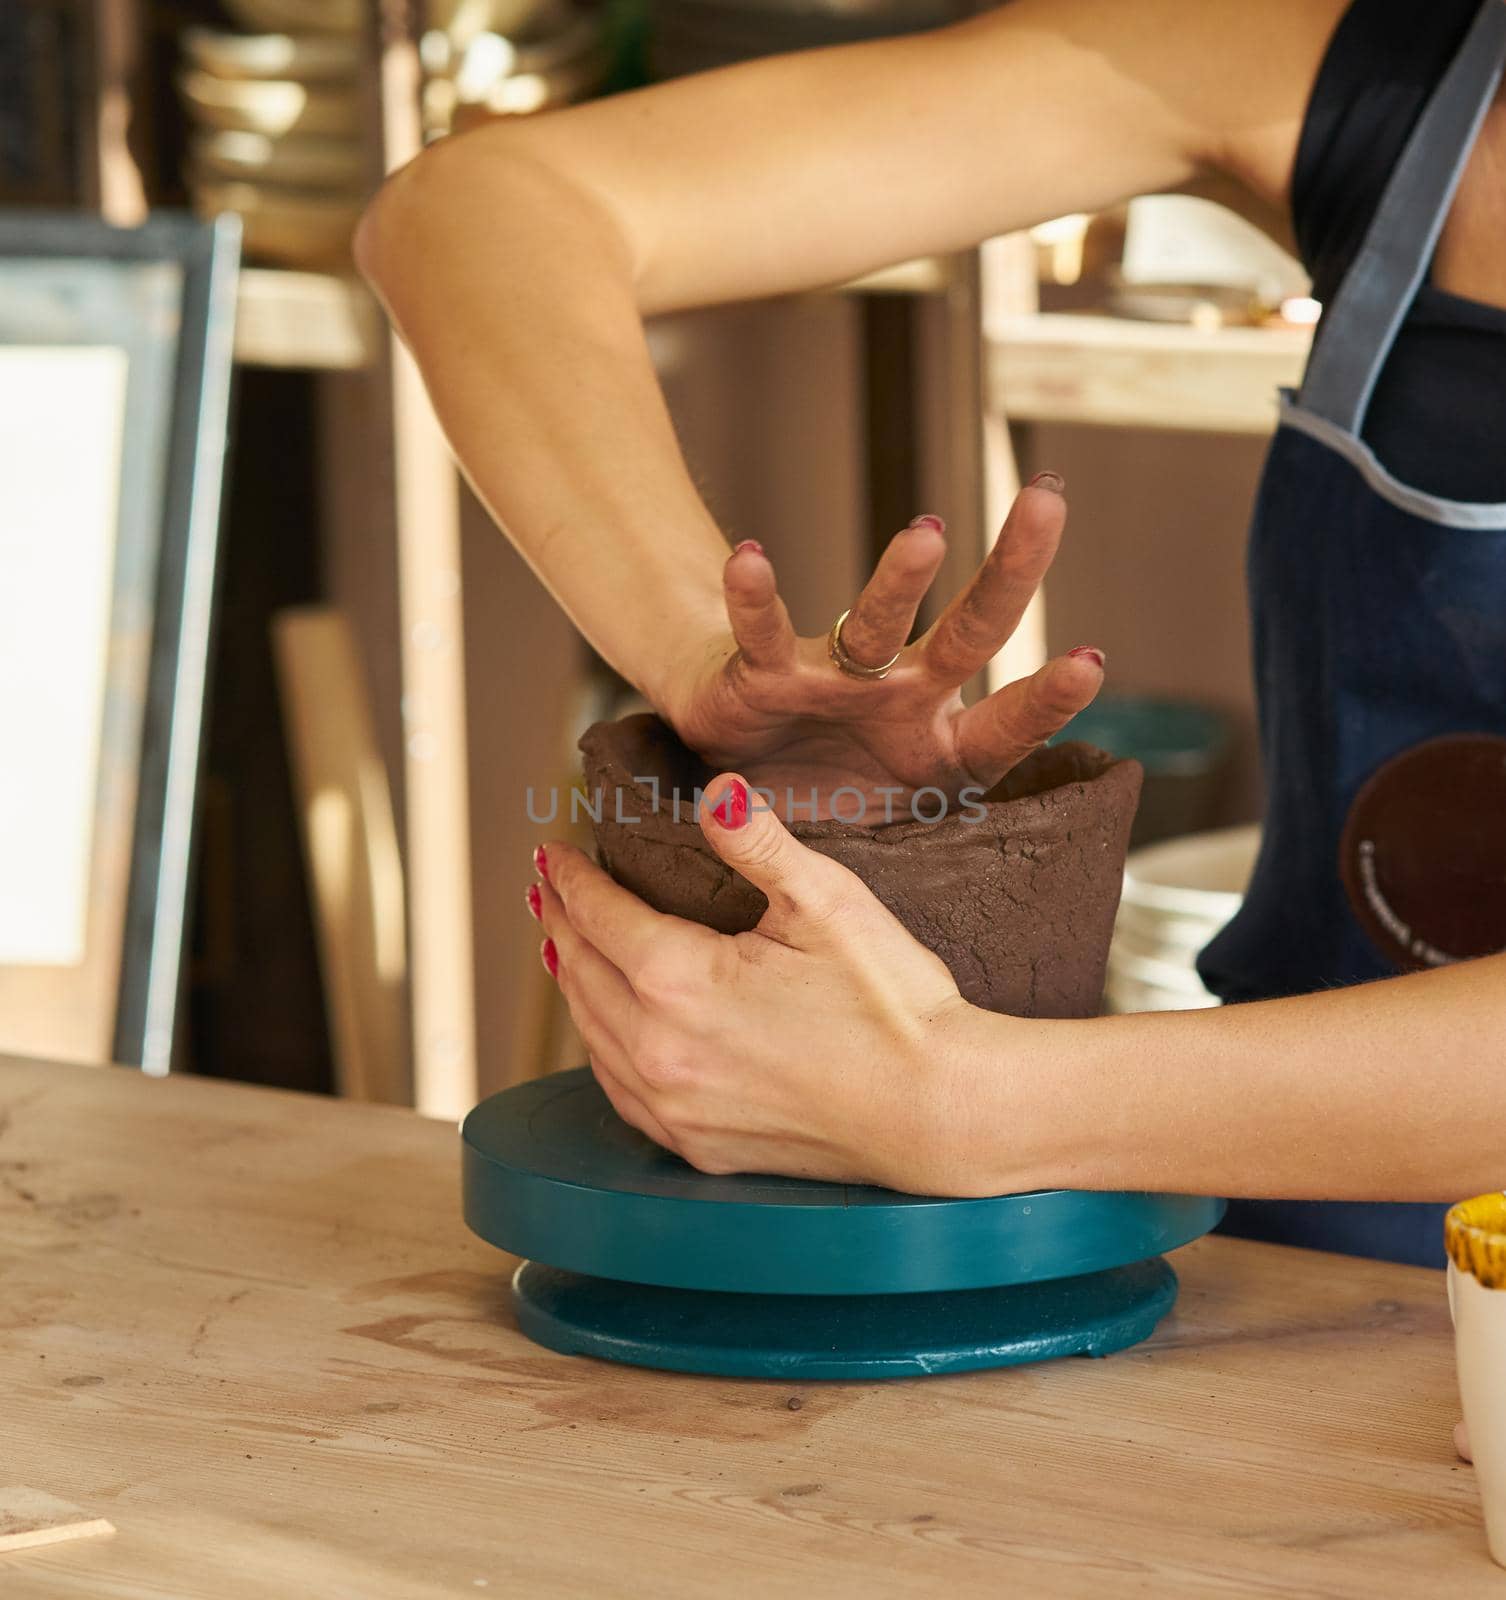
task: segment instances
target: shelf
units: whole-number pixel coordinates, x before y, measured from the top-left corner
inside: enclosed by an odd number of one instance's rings
[[[946,258],[927,256],[892,265],[841,284],[837,292],[854,293],[928,294],[944,291],[951,281]]]
[[[351,276],[248,266],[241,271],[235,344],[236,359],[245,365],[289,369],[348,370],[361,369],[371,363],[382,332],[382,317],[374,299],[362,283]],[[835,287],[835,293],[927,294],[945,291],[949,281],[947,263],[942,258],[926,257],[888,267]]]
[[[985,392],[987,408],[1015,422],[1044,421],[1269,435],[1275,426],[1278,386],[1299,384],[1311,338],[1310,330],[1240,327],[1200,330],[1188,326],[1134,321],[1106,315],[1045,313],[990,319],[985,332]]]
[[[369,365],[377,348],[381,330],[380,314],[373,297],[357,279],[335,275],[248,266],[240,274],[235,341],[235,359],[247,365],[293,369],[354,370]]]

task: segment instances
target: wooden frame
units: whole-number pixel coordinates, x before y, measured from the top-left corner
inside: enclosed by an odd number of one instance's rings
[[[230,216],[208,223],[166,214],[125,230],[86,216],[23,212],[0,217],[0,345],[47,349],[70,346],[121,351],[125,358],[124,420],[108,613],[110,638],[88,872],[87,930],[81,962],[0,968],[0,1023],[9,1039],[34,1027],[44,1053],[120,1061],[162,1074],[171,1065],[178,1012],[215,589],[220,503],[229,413],[239,222]]]

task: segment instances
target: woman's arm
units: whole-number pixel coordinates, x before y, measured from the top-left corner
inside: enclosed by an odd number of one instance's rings
[[[778,1172],[942,1195],[979,1196],[1064,1186],[1282,1198],[1442,1200],[1496,1188],[1506,1179],[1506,954],[1345,990],[1213,1009],[1062,1021],[1019,1019],[967,1005],[942,961],[918,944],[850,871],[799,844],[773,815],[752,805],[739,777],[724,774],[709,789],[701,826],[716,852],[770,900],[757,930],[730,938],[649,909],[571,846],[549,842],[536,909],[553,944],[550,958],[601,1083],[624,1117],[707,1172]]]
[[[951,250],[1051,216],[1177,185],[1223,155],[1232,130],[1283,129],[1299,115],[1307,77],[1251,71],[1245,40],[1256,25],[1242,0],[1017,0],[994,12],[920,35],[805,51],[713,71],[443,140],[390,180],[368,210],[357,235],[357,257],[414,353],[460,463],[483,502],[573,619],[607,659],[666,710],[684,663],[726,627],[720,587],[727,546],[687,472],[643,336],[642,319],[657,312],[812,289],[921,253]],[[1296,42],[1278,48],[1316,56],[1322,36],[1306,19],[1333,6],[1282,0]]]
[[[975,1080],[989,1098],[995,1128],[1018,1127],[1031,1154],[1023,1170],[1012,1168],[1007,1139],[999,1142],[995,1159],[1001,1182],[1228,1194],[1251,1198],[1443,1201],[1500,1187],[1506,1180],[1506,953],[1423,973],[1297,997],[1199,1010],[1027,1024],[981,1014],[974,1019],[981,1066]]]

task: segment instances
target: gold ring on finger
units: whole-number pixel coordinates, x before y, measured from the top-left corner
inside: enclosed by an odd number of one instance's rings
[[[845,609],[833,624],[828,636],[828,654],[838,669],[848,676],[863,680],[875,680],[885,678],[902,655],[902,649],[881,665],[871,666],[858,662],[848,653],[842,638],[842,629],[851,611]]]

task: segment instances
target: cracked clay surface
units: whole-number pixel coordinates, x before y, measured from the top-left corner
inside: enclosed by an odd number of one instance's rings
[[[956,806],[938,823],[901,820],[876,826],[827,820],[792,823],[790,830],[803,844],[850,867],[918,940],[945,960],[965,998],[983,1008],[1022,1016],[1077,1017],[1097,1014],[1131,823],[1143,778],[1139,764],[1077,742],[1035,750],[984,797],[985,818]],[[611,876],[657,909],[733,934],[754,928],[767,905],[764,895],[722,863],[702,836],[691,798],[714,774],[656,717],[644,714],[592,725],[581,738],[587,794],[604,796],[601,820],[593,824],[600,863]]]

